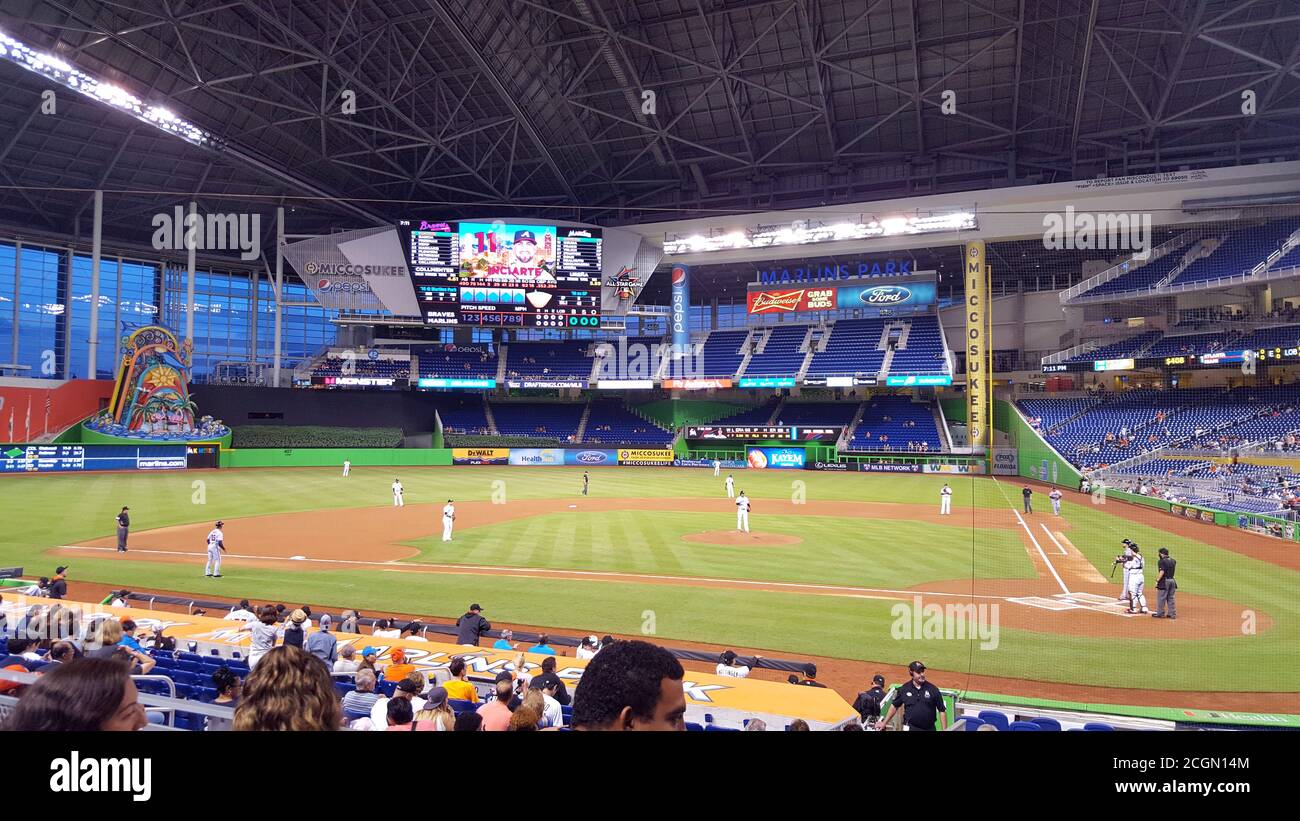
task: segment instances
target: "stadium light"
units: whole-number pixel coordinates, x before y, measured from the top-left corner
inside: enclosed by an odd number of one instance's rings
[[[215,148],[218,141],[209,132],[177,116],[167,108],[147,104],[127,90],[108,82],[100,80],[75,68],[59,58],[33,49],[0,30],[0,57],[99,102],[122,111],[163,131],[202,147]]]
[[[670,235],[665,236],[664,255],[671,255],[741,249],[802,245],[903,235],[978,229],[978,224],[973,212],[963,210],[938,214],[894,215],[878,219],[862,219],[855,222],[843,221],[832,223],[805,221],[779,225],[760,225],[747,229],[723,229],[706,236],[698,234],[688,236]]]

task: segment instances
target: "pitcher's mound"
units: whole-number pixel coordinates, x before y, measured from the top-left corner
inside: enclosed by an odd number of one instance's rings
[[[685,541],[731,546],[777,546],[798,544],[803,542],[801,537],[780,534],[756,532],[747,533],[731,530],[718,530],[684,535],[680,537]]]

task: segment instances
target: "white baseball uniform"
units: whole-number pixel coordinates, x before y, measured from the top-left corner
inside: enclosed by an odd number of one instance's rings
[[[397,507],[404,507],[403,488],[400,482],[395,480],[392,485],[393,499],[393,505]]]
[[[452,540],[452,534],[455,515],[453,503],[449,503],[444,506],[442,513],[443,531],[442,542],[448,542]]]
[[[205,576],[220,576],[224,538],[221,529],[214,528],[207,536],[207,563],[205,567]]]
[[[941,515],[950,515],[951,511],[952,489],[946,485],[941,489]]]
[[[737,531],[750,532],[749,519],[750,502],[749,498],[743,494],[736,500],[737,512]]]
[[[1049,495],[1052,504],[1054,515],[1060,516],[1061,499],[1063,495],[1059,489],[1054,489]]]
[[[345,478],[350,474],[350,461],[346,459],[343,465],[343,470],[342,474]]]
[[[1129,547],[1125,546],[1123,554],[1124,559],[1123,570],[1122,594],[1118,601],[1131,601],[1131,597],[1129,589],[1130,575],[1129,562],[1135,554]]]
[[[713,463],[714,475],[716,477],[720,475],[720,461],[714,459]]]
[[[1127,588],[1129,595],[1129,612],[1134,612],[1135,608],[1142,613],[1148,613],[1144,593],[1144,560],[1140,553],[1134,553],[1125,565],[1127,581]]]
[[[728,498],[735,498],[734,487],[734,479],[730,476],[728,476],[725,483]]]

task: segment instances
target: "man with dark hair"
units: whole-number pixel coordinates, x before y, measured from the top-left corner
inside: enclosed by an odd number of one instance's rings
[[[817,681],[816,682],[817,669],[816,665],[812,663],[806,663],[803,667],[805,678],[798,683],[805,686],[824,688],[827,686]]]
[[[884,688],[886,679],[880,674],[875,674],[872,680],[872,686],[866,691],[859,693],[852,706],[864,722],[874,723],[881,717],[881,709],[885,696]]]
[[[1159,551],[1157,587],[1157,611],[1151,615],[1156,618],[1176,619],[1176,595],[1177,583],[1175,579],[1176,560],[1171,557],[1168,549],[1161,547]]]
[[[921,661],[914,661],[909,665],[910,681],[896,689],[888,714],[882,719],[877,720],[875,729],[880,730],[890,723],[900,708],[904,709],[903,718],[908,730],[923,731],[935,731],[936,712],[941,718],[942,729],[947,730],[947,719],[946,708],[941,691],[934,685],[926,680],[926,667]]]
[[[511,715],[521,702],[514,692],[514,682],[512,674],[506,670],[497,674],[495,681],[495,697],[478,708],[475,712],[482,720],[482,729],[489,731],[505,731],[508,727]]]
[[[64,598],[67,594],[67,588],[66,575],[68,568],[65,566],[60,566],[56,568],[55,575],[49,586],[48,597],[53,599],[60,600]]]
[[[457,644],[471,646],[478,646],[480,637],[486,634],[491,629],[491,625],[481,614],[482,609],[479,604],[473,603],[467,612],[457,620],[456,625],[458,629],[457,638]]]
[[[683,731],[686,703],[683,687],[684,671],[679,661],[663,648],[641,641],[629,640],[616,642],[602,651],[587,665],[575,699],[572,721],[575,730],[662,730]]]
[[[555,673],[556,667],[556,659],[552,656],[544,659],[541,665],[542,674],[532,677],[529,683],[529,689],[535,689],[544,690],[550,687],[554,687],[556,691],[555,698],[562,705],[570,705],[572,699],[562,679]]]
[[[127,552],[127,547],[129,528],[130,523],[129,518],[129,507],[123,506],[120,513],[116,517],[117,552]]]
[[[462,656],[454,656],[449,663],[449,673],[453,677],[442,685],[451,699],[477,703],[479,700],[475,686],[468,679],[468,667],[465,660]]]

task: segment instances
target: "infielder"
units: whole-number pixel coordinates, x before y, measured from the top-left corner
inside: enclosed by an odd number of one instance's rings
[[[589,472],[584,470],[583,477],[583,481],[582,496],[589,496]]]
[[[222,560],[221,554],[226,551],[222,529],[225,524],[221,521],[217,521],[212,531],[206,537],[207,555],[207,563],[205,567],[205,577],[222,577],[220,572]]]
[[[343,464],[343,469],[342,476],[347,477],[350,472],[350,460],[345,460]]]
[[[737,511],[737,530],[746,533],[750,533],[749,521],[750,501],[742,489],[736,501]]]
[[[1144,561],[1137,544],[1131,544],[1132,556],[1125,565],[1129,598],[1129,607],[1127,612],[1132,613],[1139,612],[1143,614],[1148,613],[1144,592]]]
[[[1060,516],[1061,500],[1063,495],[1059,488],[1054,488],[1052,492],[1048,495],[1051,502],[1054,515]]]
[[[716,477],[720,475],[720,470],[721,464],[719,460],[715,459],[713,463],[714,476]]]
[[[949,485],[946,482],[940,492],[941,500],[941,515],[951,515],[951,504],[953,492]]]
[[[396,507],[404,507],[404,490],[399,479],[395,478],[395,479],[392,485],[393,499],[393,505]]]
[[[455,517],[455,512],[452,498],[448,499],[447,503],[444,507],[442,513],[443,531],[442,542],[450,542],[452,539],[452,534]]]
[[[735,498],[734,485],[734,478],[729,474],[725,482],[728,498]]]

